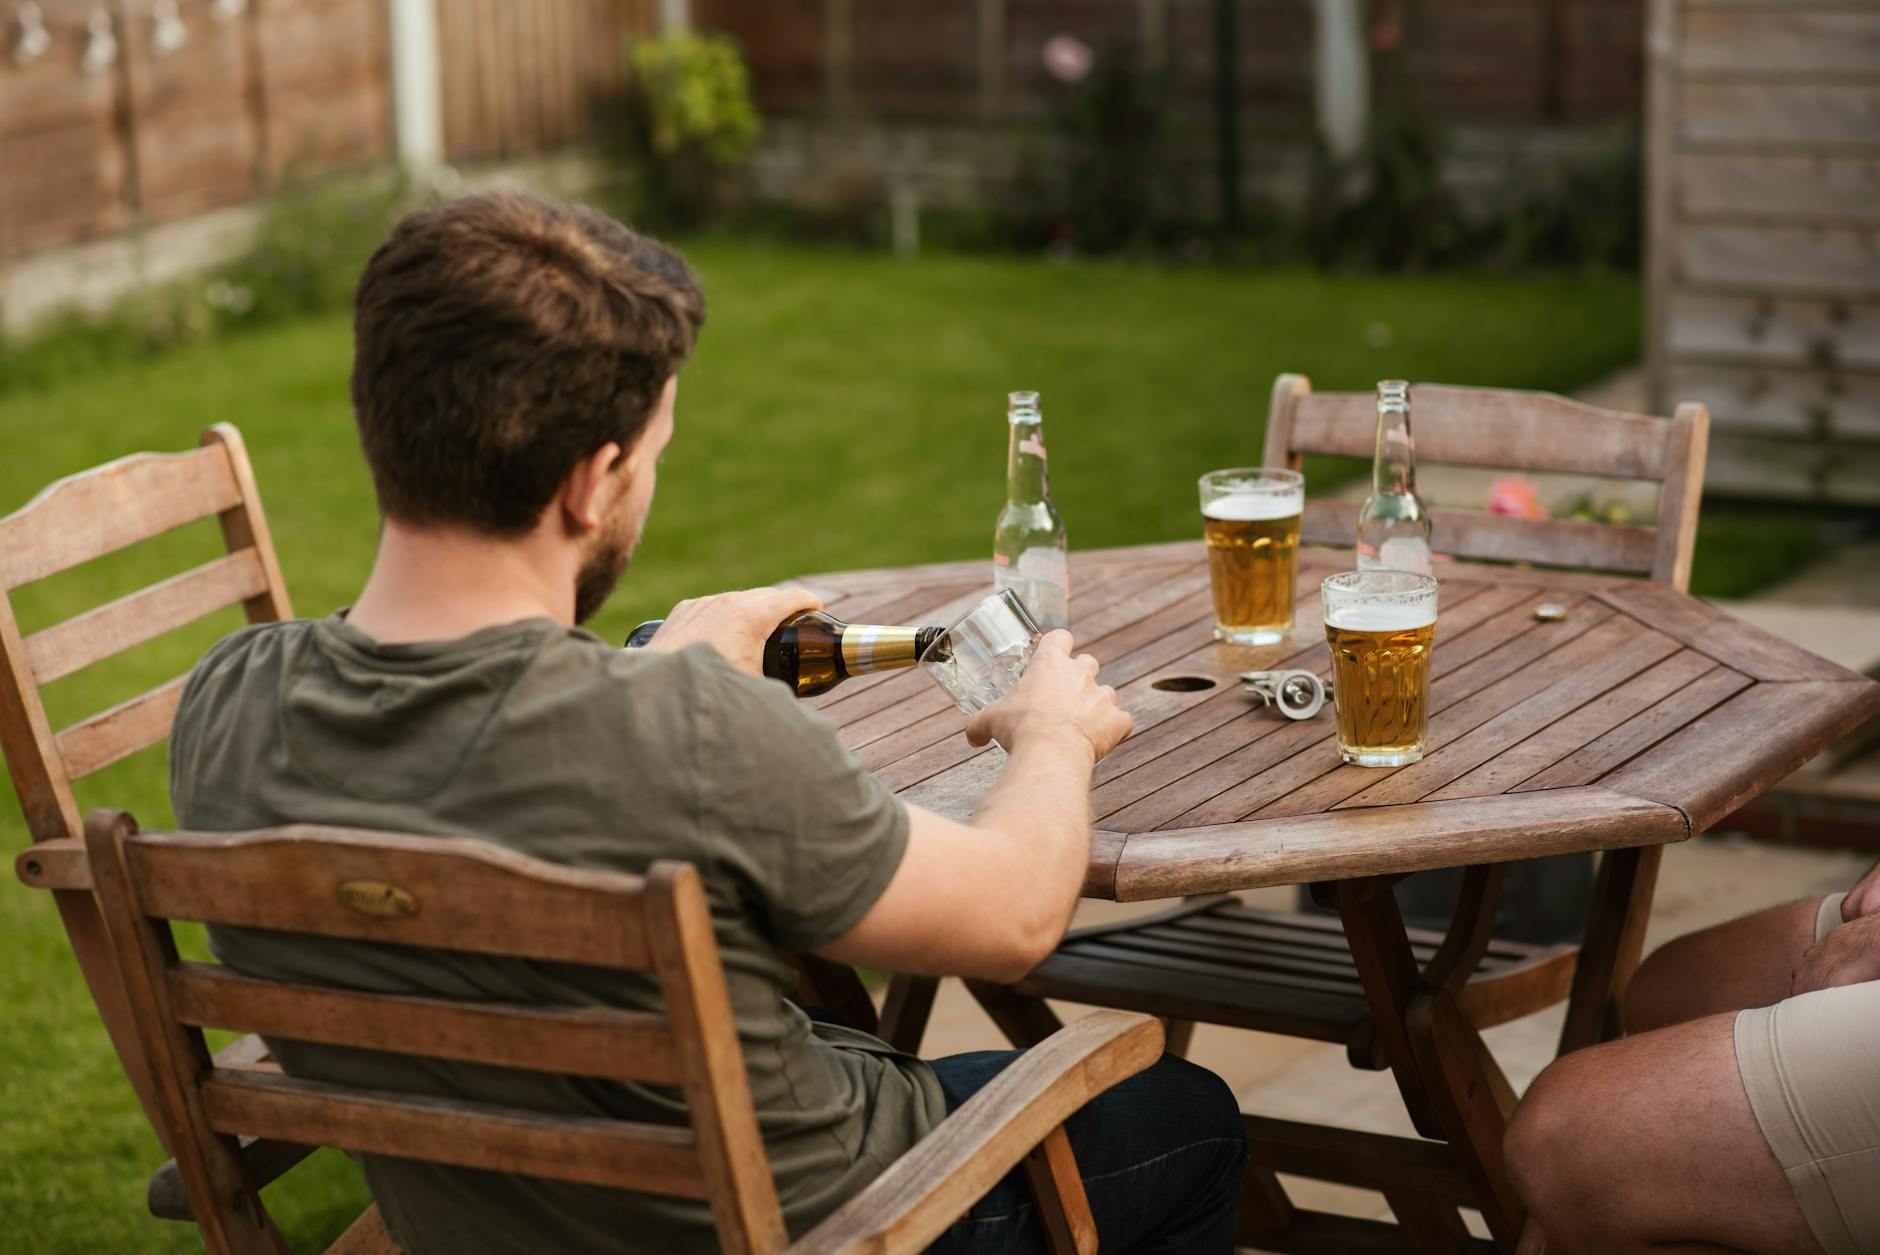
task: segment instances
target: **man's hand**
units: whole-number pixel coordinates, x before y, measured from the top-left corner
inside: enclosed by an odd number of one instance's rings
[[[1792,980],[1792,995],[1827,988],[1880,980],[1880,912],[1860,917],[1835,928],[1804,952]]]
[[[678,602],[645,649],[672,651],[702,640],[714,646],[733,666],[754,675],[761,674],[764,643],[781,622],[799,613],[822,608],[822,601],[815,593],[799,588],[756,588]]]
[[[965,727],[970,744],[982,746],[995,739],[1011,753],[1027,738],[1059,738],[1088,749],[1093,763],[1101,759],[1134,729],[1133,717],[1118,708],[1113,687],[1096,684],[1097,660],[1089,654],[1071,656],[1072,638],[1067,631],[1053,630],[1044,636],[1019,682],[1006,697],[972,717]]]
[[[1848,893],[1841,906],[1842,919],[1848,922],[1880,912],[1880,862],[1870,869]]]

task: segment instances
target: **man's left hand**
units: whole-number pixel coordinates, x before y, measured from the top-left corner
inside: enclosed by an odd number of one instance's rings
[[[1799,994],[1827,988],[1880,980],[1880,914],[1869,914],[1838,926],[1804,952],[1793,976],[1791,994]]]
[[[815,593],[799,588],[759,588],[682,601],[674,607],[645,649],[671,651],[702,640],[711,644],[734,666],[753,675],[761,675],[764,644],[771,633],[785,620],[805,611],[821,609],[822,601]]]

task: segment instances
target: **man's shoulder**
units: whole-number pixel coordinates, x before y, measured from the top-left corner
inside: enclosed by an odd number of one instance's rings
[[[189,673],[183,698],[185,704],[206,688],[229,683],[239,683],[258,670],[277,668],[314,629],[315,621],[297,619],[248,625],[221,639],[206,651]]]

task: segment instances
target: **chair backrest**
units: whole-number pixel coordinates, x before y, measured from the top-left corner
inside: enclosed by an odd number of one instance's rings
[[[251,623],[291,618],[292,612],[244,445],[236,428],[224,422],[204,431],[200,449],[178,454],[138,454],[56,481],[0,523],[0,744],[32,836],[39,842],[81,837],[82,822],[72,790],[72,782],[167,737],[185,680],[182,676],[56,732],[50,728],[39,687],[239,601]],[[14,589],[211,515],[218,515],[229,554],[23,638],[10,599]]]
[[[658,862],[643,876],[569,868],[475,840],[297,826],[241,834],[141,833],[125,812],[100,810],[87,819],[86,839],[96,887],[183,1176],[210,1252],[279,1249],[234,1149],[239,1134],[710,1201],[723,1250],[739,1255],[770,1255],[788,1240],[759,1132],[709,912],[697,872],[687,863]],[[654,973],[665,1000],[664,1014],[589,1007],[552,1007],[350,992],[248,978],[219,965],[179,960],[168,921],[184,920]],[[207,1027],[462,1062],[681,1087],[691,1127],[528,1112],[474,1101],[415,1097],[214,1065],[200,1031]]]
[[[1706,460],[1709,418],[1704,405],[1687,401],[1669,419],[1610,411],[1550,393],[1419,384],[1410,391],[1417,462],[1577,474],[1660,483],[1658,521],[1655,527],[1610,525],[1572,520],[1534,519],[1449,509],[1432,509],[1434,549],[1457,557],[1585,568],[1642,575],[1682,590],[1688,583]],[[1265,464],[1298,469],[1305,454],[1371,458],[1375,450],[1376,408],[1371,393],[1313,393],[1307,377],[1286,373],[1274,385],[1266,435]],[[1355,532],[1355,502],[1309,499],[1301,529],[1304,542],[1350,546]]]

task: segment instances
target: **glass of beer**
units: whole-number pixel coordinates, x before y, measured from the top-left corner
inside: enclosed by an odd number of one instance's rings
[[[1283,469],[1243,468],[1213,471],[1201,477],[1199,487],[1215,614],[1215,638],[1235,644],[1260,645],[1278,643],[1292,631],[1294,613],[1295,569],[1304,499],[1303,478],[1299,473]]]
[[[1432,576],[1406,571],[1376,569],[1341,573],[1322,582],[1324,620],[1333,666],[1333,694],[1340,751],[1344,762],[1369,767],[1396,767],[1419,761],[1423,756],[1429,721],[1430,660],[1437,616],[1437,582]]]

